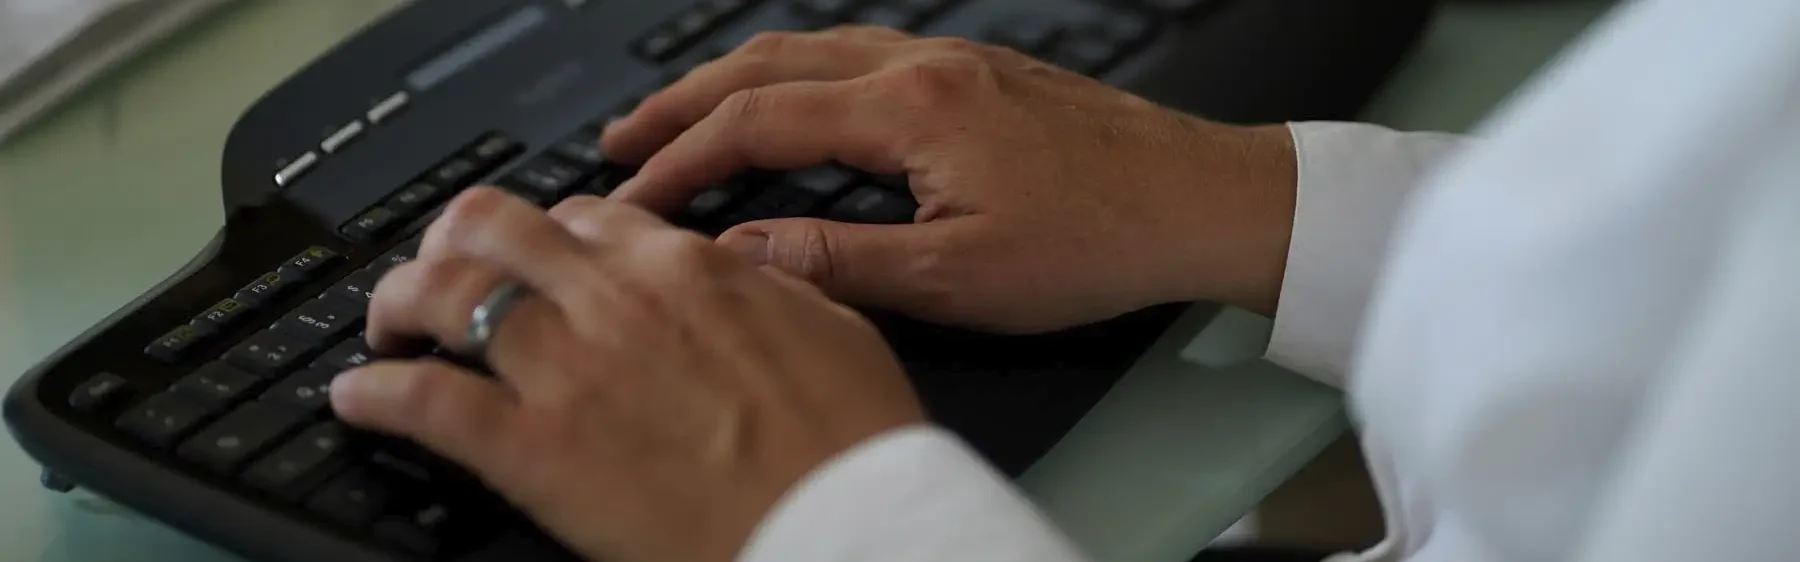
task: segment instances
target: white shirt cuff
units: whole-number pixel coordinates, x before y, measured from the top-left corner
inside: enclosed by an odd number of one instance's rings
[[[1303,122],[1288,125],[1294,136],[1299,175],[1295,224],[1277,313],[1266,359],[1281,366],[1333,386],[1343,389],[1367,308],[1389,249],[1389,238],[1407,200],[1415,187],[1462,144],[1462,137],[1440,133],[1399,132],[1376,125],[1338,122]]]
[[[919,562],[949,560],[980,560],[986,562],[1079,562],[1085,558],[1006,480],[954,435],[937,427],[920,426],[893,431],[872,439],[830,461],[794,487],[764,520],[739,557],[740,562]]]

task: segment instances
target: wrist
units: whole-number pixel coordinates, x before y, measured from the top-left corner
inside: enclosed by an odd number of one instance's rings
[[[1168,273],[1174,276],[1171,302],[1218,302],[1272,317],[1278,303],[1293,234],[1299,178],[1298,162],[1293,134],[1286,124],[1247,126],[1209,124],[1208,139],[1202,143],[1183,178],[1187,204],[1170,206],[1186,217],[1173,223],[1184,229],[1174,237],[1177,255]]]

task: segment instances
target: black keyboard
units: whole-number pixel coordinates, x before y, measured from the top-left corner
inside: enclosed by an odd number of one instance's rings
[[[223,181],[228,224],[192,264],[28,373],[6,398],[7,424],[28,452],[46,465],[45,485],[61,491],[79,484],[183,530],[256,559],[277,561],[562,560],[570,555],[458,468],[412,444],[352,429],[333,419],[326,390],[334,375],[373,359],[361,329],[373,286],[384,272],[415,257],[422,230],[453,195],[476,184],[496,185],[546,207],[577,194],[607,195],[635,173],[596,148],[600,128],[669,82],[763,30],[806,30],[855,21],[1002,44],[1126,88],[1168,75],[1183,35],[1230,33],[1253,8],[1226,9],[1227,0],[706,0],[641,2],[622,0],[429,0],[407,6],[338,46],[268,94],[241,118],[225,148]],[[1045,453],[1116,381],[1183,309],[1163,306],[1096,325],[1032,337],[995,337],[929,325],[880,311],[868,311],[899,354],[934,419],[960,433],[1001,469],[1017,476]],[[755,219],[805,216],[860,223],[910,223],[917,209],[903,178],[875,176],[835,165],[802,170],[749,172],[707,190],[669,219],[709,235]],[[1349,118],[1301,102],[1269,104],[1252,95],[1253,102],[1188,108],[1220,118]],[[1303,79],[1245,76],[1230,87],[1286,95],[1311,88]],[[1364,87],[1298,96],[1333,101],[1368,95]],[[1263,29],[1252,42],[1284,20],[1262,12]]]

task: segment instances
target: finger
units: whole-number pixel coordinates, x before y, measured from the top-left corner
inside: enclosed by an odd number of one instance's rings
[[[814,219],[780,219],[743,224],[718,237],[718,243],[757,263],[774,267],[811,283],[833,299],[851,304],[909,311],[932,305],[949,289],[937,285],[928,268],[934,266],[934,248],[947,231],[958,227],[955,221],[910,225],[857,225]]]
[[[453,256],[487,263],[500,269],[510,279],[523,283],[565,305],[583,302],[582,294],[590,275],[588,247],[537,206],[501,190],[489,188],[473,188],[460,195],[448,205],[439,219],[428,228],[419,255],[421,260]]]
[[[877,174],[900,173],[904,168],[899,150],[907,137],[905,122],[891,105],[867,100],[873,89],[860,82],[794,82],[739,92],[645,163],[638,175],[619,188],[612,198],[662,212],[673,210],[707,186],[719,184],[739,171],[751,168],[790,170],[836,161]]]
[[[660,218],[636,206],[628,205],[591,195],[581,195],[567,199],[549,210],[549,215],[571,233],[591,246],[599,246],[618,243],[649,232],[675,228]]]
[[[334,409],[345,422],[381,433],[410,439],[486,477],[503,478],[514,471],[508,464],[515,459],[507,451],[521,411],[512,393],[495,380],[482,378],[444,362],[434,359],[413,361],[378,361],[344,373],[333,380],[329,395]]]
[[[903,33],[858,27],[837,29],[823,33],[770,32],[755,37],[733,52],[697,68],[682,79],[646,99],[630,115],[608,126],[601,138],[603,153],[624,163],[641,164],[715,109],[730,95],[739,91],[788,82],[846,80],[867,74],[881,67],[890,54],[883,46],[906,37]]]
[[[454,350],[469,352],[468,331],[474,310],[510,277],[503,270],[483,262],[457,257],[431,257],[397,266],[378,282],[368,312],[367,336],[373,350],[383,354],[402,352],[411,342],[430,340]],[[555,340],[566,320],[554,304],[536,294],[524,294],[495,327],[483,360],[501,376],[511,378],[513,374],[539,372],[544,342]],[[529,384],[522,380],[515,380],[515,384]]]

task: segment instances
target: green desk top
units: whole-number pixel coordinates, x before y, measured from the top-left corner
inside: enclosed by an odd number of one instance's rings
[[[202,248],[222,222],[216,179],[224,137],[240,111],[294,69],[400,0],[310,0],[244,3],[203,22],[85,91],[56,113],[0,147],[0,384],[7,384],[47,353],[175,271]],[[1020,481],[1054,518],[1102,561],[1182,562],[1251,508],[1346,428],[1337,393],[1255,359],[1267,338],[1268,321],[1241,312],[1200,307],[1173,329],[1062,444]],[[1372,120],[1406,128],[1465,130],[1604,7],[1606,0],[1451,5],[1425,47],[1371,114]],[[232,561],[236,558],[80,492],[66,496],[47,493],[37,486],[37,466],[5,438],[0,449],[0,560],[24,562]]]

